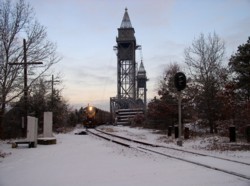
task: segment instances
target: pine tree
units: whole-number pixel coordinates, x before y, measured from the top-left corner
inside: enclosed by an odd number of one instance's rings
[[[236,79],[235,79],[237,83],[238,87],[238,88],[241,92],[244,98],[249,101],[250,99],[250,37],[249,37],[246,44],[243,44],[239,46],[237,52],[233,55],[231,57],[229,61],[229,65],[232,71],[235,73]]]

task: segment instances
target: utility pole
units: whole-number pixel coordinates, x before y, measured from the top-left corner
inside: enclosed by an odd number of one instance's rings
[[[51,98],[51,104],[52,108],[51,108],[53,112],[54,102],[54,83],[58,83],[61,81],[57,80],[54,80],[54,75],[52,75],[52,80],[51,81],[47,81],[47,82],[51,82],[52,83],[52,87]]]
[[[13,63],[9,63],[9,65],[23,65],[24,71],[24,89],[23,87],[24,95],[24,121],[23,136],[26,137],[27,124],[28,108],[28,94],[27,77],[27,69],[28,65],[33,65],[44,64],[41,62],[29,62],[28,64],[27,59],[27,52],[26,41],[27,40],[23,39],[23,44],[24,58],[24,62],[22,63],[17,63],[19,62]]]

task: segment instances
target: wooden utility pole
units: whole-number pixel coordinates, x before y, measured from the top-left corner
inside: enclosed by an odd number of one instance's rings
[[[28,64],[27,59],[27,54],[26,41],[27,40],[23,39],[23,44],[24,58],[24,62],[22,63],[17,63],[19,62],[13,63],[9,63],[9,65],[23,65],[24,69],[24,90],[23,88],[24,94],[24,121],[23,136],[26,137],[27,124],[28,108],[28,94],[27,77],[27,69],[28,65],[33,65],[44,64],[41,62],[29,62]]]
[[[51,104],[52,108],[51,108],[53,112],[54,100],[54,83],[57,83],[61,81],[57,80],[54,80],[54,75],[52,75],[52,80],[47,82],[51,82],[52,83],[52,87],[51,98]]]

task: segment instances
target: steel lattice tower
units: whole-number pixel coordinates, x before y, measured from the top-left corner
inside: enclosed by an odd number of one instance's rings
[[[116,97],[110,97],[110,110],[115,116],[115,112],[119,109],[132,109],[139,108],[145,110],[146,106],[146,83],[147,79],[146,76],[146,72],[144,68],[143,63],[141,62],[139,70],[137,70],[136,55],[136,50],[141,48],[141,46],[136,44],[135,31],[131,23],[128,13],[127,8],[126,8],[120,27],[118,30],[118,36],[116,37],[116,41],[117,45],[113,47],[116,52],[117,56],[117,93]]]
[[[135,100],[136,98],[136,50],[138,47],[136,44],[136,39],[134,35],[135,32],[133,28],[126,8],[120,28],[118,28],[118,37],[116,38],[117,46],[115,46],[116,52],[117,50],[117,95],[118,99],[127,99],[129,98]]]
[[[144,67],[143,62],[141,61],[138,72],[137,73],[137,98],[143,101],[144,107],[144,109],[146,109],[147,101],[147,88],[146,83],[148,80],[146,75],[146,71]]]

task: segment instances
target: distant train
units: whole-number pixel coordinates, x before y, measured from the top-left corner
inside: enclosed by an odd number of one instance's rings
[[[110,113],[106,111],[104,111],[93,106],[89,106],[88,104],[88,106],[84,108],[84,113],[83,111],[84,116],[83,119],[84,117],[83,123],[84,127],[89,128],[93,128],[99,125],[105,124],[109,122],[110,120]]]

